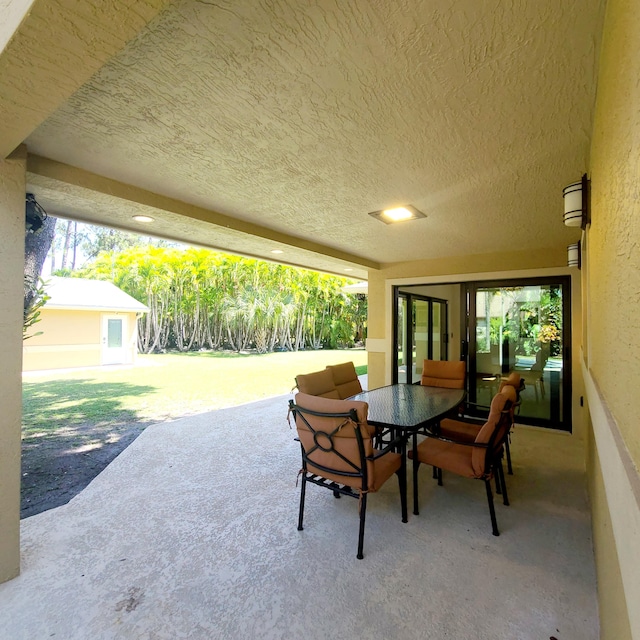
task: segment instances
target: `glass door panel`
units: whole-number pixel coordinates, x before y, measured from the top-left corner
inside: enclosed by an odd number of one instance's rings
[[[568,372],[569,363],[565,346],[570,344],[568,313],[568,287],[563,281],[537,284],[510,286],[471,284],[469,319],[469,395],[471,400],[487,405],[498,390],[501,379],[514,370],[522,376],[526,386],[521,395],[522,402],[518,420],[561,429],[570,429],[570,388]]]
[[[398,292],[395,323],[395,339],[396,343],[394,380],[400,383],[417,384],[421,379],[424,359],[447,359],[447,302],[424,296],[413,295],[405,292]]]
[[[406,363],[410,362],[409,353],[409,345],[407,337],[407,298],[399,295],[397,307],[396,332],[397,337],[396,344],[396,356],[397,366],[396,368],[397,382],[402,383],[407,383],[407,374]]]
[[[411,378],[412,382],[416,382],[420,380],[422,373],[424,360],[429,358],[429,302],[421,299],[414,299],[412,302],[413,324],[412,330],[413,342]]]

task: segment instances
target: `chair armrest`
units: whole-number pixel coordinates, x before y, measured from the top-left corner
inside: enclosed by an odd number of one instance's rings
[[[366,457],[367,460],[371,461],[375,460],[388,453],[393,452],[397,452],[396,449],[400,446],[404,446],[406,443],[406,438],[403,436],[398,436],[389,442],[383,449],[378,450],[377,449],[373,455]]]

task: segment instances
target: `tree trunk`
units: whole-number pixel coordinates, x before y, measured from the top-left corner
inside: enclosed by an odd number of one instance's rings
[[[76,267],[77,253],[78,241],[77,222],[73,222],[73,248],[72,259],[71,270],[74,271]]]
[[[57,218],[49,216],[44,221],[43,225],[37,234],[29,233],[25,234],[25,261],[24,274],[25,278],[24,289],[24,306],[26,310],[31,305],[38,283],[46,257],[49,251],[54,237]]]
[[[65,269],[67,265],[68,256],[69,252],[71,237],[72,223],[73,222],[69,220],[66,227],[64,243],[62,252],[61,265],[61,269]]]

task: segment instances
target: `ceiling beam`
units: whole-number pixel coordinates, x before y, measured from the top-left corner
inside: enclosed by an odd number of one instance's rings
[[[151,208],[160,212],[164,211],[185,218],[279,243],[370,269],[378,270],[382,267],[378,262],[315,242],[232,217],[222,213],[161,195],[62,163],[36,155],[27,155],[27,172],[34,176],[39,176],[62,184],[75,186],[88,191]],[[101,220],[101,224],[109,225],[109,220]]]

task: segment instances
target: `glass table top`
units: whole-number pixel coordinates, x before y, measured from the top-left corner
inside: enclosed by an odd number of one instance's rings
[[[462,390],[419,385],[396,384],[358,393],[349,399],[367,402],[369,406],[368,415],[368,422],[373,424],[411,429],[439,418],[456,408],[464,399],[466,391]]]

